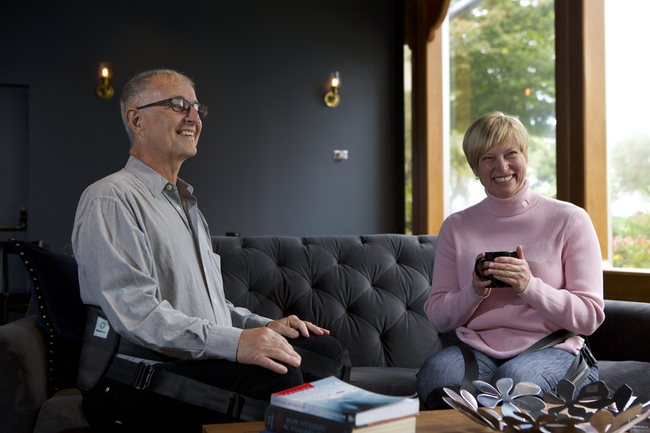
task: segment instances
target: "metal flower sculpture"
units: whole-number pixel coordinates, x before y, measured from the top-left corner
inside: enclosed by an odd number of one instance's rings
[[[534,418],[543,414],[542,410],[546,408],[545,403],[537,396],[541,393],[541,389],[538,385],[527,382],[521,382],[516,385],[513,391],[513,380],[510,378],[502,378],[496,382],[496,389],[488,383],[481,381],[474,381],[473,383],[482,393],[477,398],[479,403],[489,408],[494,408],[502,401],[501,413],[505,416],[511,416],[524,410],[530,411],[530,415]]]
[[[448,397],[443,397],[443,399],[448,405],[472,419],[478,423],[494,430],[501,431],[504,425],[501,420],[501,416],[497,412],[487,409],[479,408],[476,400],[472,394],[465,390],[461,390],[459,395],[453,389],[444,388],[444,391],[447,393]]]
[[[549,409],[549,413],[556,414],[558,419],[567,418],[570,416],[579,418],[587,422],[592,414],[584,408],[601,408],[607,406],[611,400],[608,399],[609,391],[604,382],[596,382],[583,387],[574,400],[575,390],[575,385],[566,379],[562,379],[558,384],[556,389],[557,395],[549,393],[544,394],[544,400],[548,403],[558,405]],[[568,410],[568,415],[561,413],[565,410]]]
[[[549,414],[544,414],[535,419],[524,413],[520,413],[514,417],[504,417],[505,426],[503,430],[504,433],[519,433],[525,430],[526,433],[553,433],[557,432],[566,433],[575,432],[584,433],[584,431],[577,426],[584,422],[578,419],[567,418],[567,419],[558,420],[555,415]]]
[[[646,421],[650,415],[650,392],[634,398],[630,387],[623,385],[609,398],[610,391],[603,381],[584,386],[574,399],[575,388],[570,382],[563,380],[557,385],[557,395],[545,394],[545,401],[554,405],[545,413],[546,404],[536,396],[541,391],[535,384],[523,382],[513,387],[512,379],[501,379],[496,384],[496,388],[482,381],[473,382],[479,391],[484,392],[476,397],[465,390],[458,392],[445,388],[448,397],[443,398],[448,405],[491,430],[510,433],[623,433],[637,424]],[[501,402],[501,414],[493,410]],[[482,409],[479,404],[488,407]]]

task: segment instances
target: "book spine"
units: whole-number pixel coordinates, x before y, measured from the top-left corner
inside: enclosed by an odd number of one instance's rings
[[[323,418],[278,407],[269,405],[265,413],[265,429],[272,432],[281,433],[352,433],[354,426],[350,424],[342,423]]]

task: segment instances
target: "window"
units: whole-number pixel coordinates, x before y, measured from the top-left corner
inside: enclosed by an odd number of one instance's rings
[[[445,215],[461,210],[482,200],[485,196],[483,187],[473,174],[464,156],[462,142],[466,129],[478,118],[491,111],[499,111],[516,116],[524,123],[530,135],[528,175],[533,190],[551,197],[556,197],[555,108],[555,20],[553,0],[485,0],[466,10],[461,10],[450,7],[448,18],[448,33],[449,71],[449,175],[447,184],[448,204],[445,209]]]
[[[650,3],[646,0],[605,0],[605,26],[607,130],[610,229],[610,261],[614,267],[650,269],[650,123],[648,119],[647,102],[650,97],[650,90],[645,83],[650,65],[650,59],[644,54],[647,36],[646,28],[647,18],[650,14]]]
[[[405,226],[404,228],[405,234],[413,234],[413,175],[412,164],[413,164],[412,137],[412,61],[411,63],[412,53],[408,45],[404,45],[403,50],[404,58],[403,62],[404,68],[404,123],[405,127],[404,132],[405,164],[404,168],[405,182]]]
[[[622,3],[611,0],[555,1],[556,93],[556,130],[557,152],[556,171],[557,197],[585,208],[592,220],[601,245],[604,259],[612,260],[612,229],[608,227],[608,214],[617,215],[620,210],[608,205],[607,184],[615,182],[611,171],[615,154],[614,150],[613,127],[605,128],[607,117],[614,109],[630,119],[642,110],[616,104],[611,96],[606,102],[605,93],[606,86],[605,71],[614,76],[609,70],[612,65],[624,68],[627,73],[620,83],[637,83],[637,87],[608,91],[626,93],[642,102],[647,94],[643,78],[631,72],[646,72],[647,66],[638,63],[644,52],[647,36],[642,39],[629,29],[645,28],[629,17],[639,18],[649,16],[640,7],[645,1],[632,5],[627,0]],[[434,39],[430,39],[425,50],[422,46],[427,32],[406,32],[412,37],[416,34],[413,53],[413,99],[426,100],[426,104],[414,104],[413,109],[413,147],[418,149],[413,158],[426,159],[426,165],[414,165],[413,185],[421,190],[414,202],[414,233],[437,234],[444,215],[449,213],[449,206],[442,206],[447,198],[438,175],[447,171],[449,158],[445,157],[442,144],[451,134],[443,130],[450,124],[448,108],[444,113],[441,107],[450,107],[449,101],[442,103],[440,95],[449,95],[450,78],[443,79],[449,57],[443,45],[443,36],[450,32],[444,28],[436,28]],[[613,299],[650,302],[649,269],[605,268],[603,274],[606,299]],[[627,15],[628,24],[624,32],[607,32],[624,38],[606,54],[610,65],[606,67],[605,54],[605,1],[613,2],[608,7],[607,17],[611,15],[609,7],[617,7]],[[468,5],[474,9],[486,9],[487,1],[469,0],[450,4],[446,24],[456,5]],[[420,82],[425,57],[427,65],[427,85],[423,88]],[[620,50],[625,57],[612,63],[612,51]],[[638,163],[644,160],[639,151],[629,162]],[[545,2],[524,2],[513,0],[512,3],[540,5]],[[642,200],[636,200],[642,213],[647,214]],[[427,123],[421,122],[423,105],[427,115]],[[650,123],[643,119],[636,121],[635,127]],[[633,54],[623,54],[628,47],[634,49]],[[641,175],[649,173],[647,164]],[[607,138],[610,148],[607,156]],[[649,185],[648,180],[640,185]],[[615,194],[611,201],[618,200]]]

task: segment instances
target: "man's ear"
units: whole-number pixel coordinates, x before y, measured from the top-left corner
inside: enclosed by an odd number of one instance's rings
[[[131,129],[134,135],[142,135],[144,130],[143,119],[140,114],[139,110],[131,108],[126,111],[125,115],[126,123]]]

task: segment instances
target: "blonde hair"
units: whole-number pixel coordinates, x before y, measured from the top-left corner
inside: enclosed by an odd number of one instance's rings
[[[124,88],[120,100],[120,104],[122,120],[132,145],[134,141],[133,133],[126,120],[125,115],[126,111],[130,108],[143,105],[144,96],[148,91],[152,83],[160,79],[168,79],[171,81],[181,80],[187,83],[195,90],[195,84],[189,77],[176,71],[168,69],[156,69],[142,72],[131,78]]]
[[[478,168],[478,163],[481,156],[494,147],[502,144],[511,139],[516,141],[527,162],[528,160],[529,136],[527,131],[521,121],[513,116],[506,115],[501,112],[492,112],[482,116],[473,123],[466,131],[463,141],[463,148],[467,161],[472,169]]]

